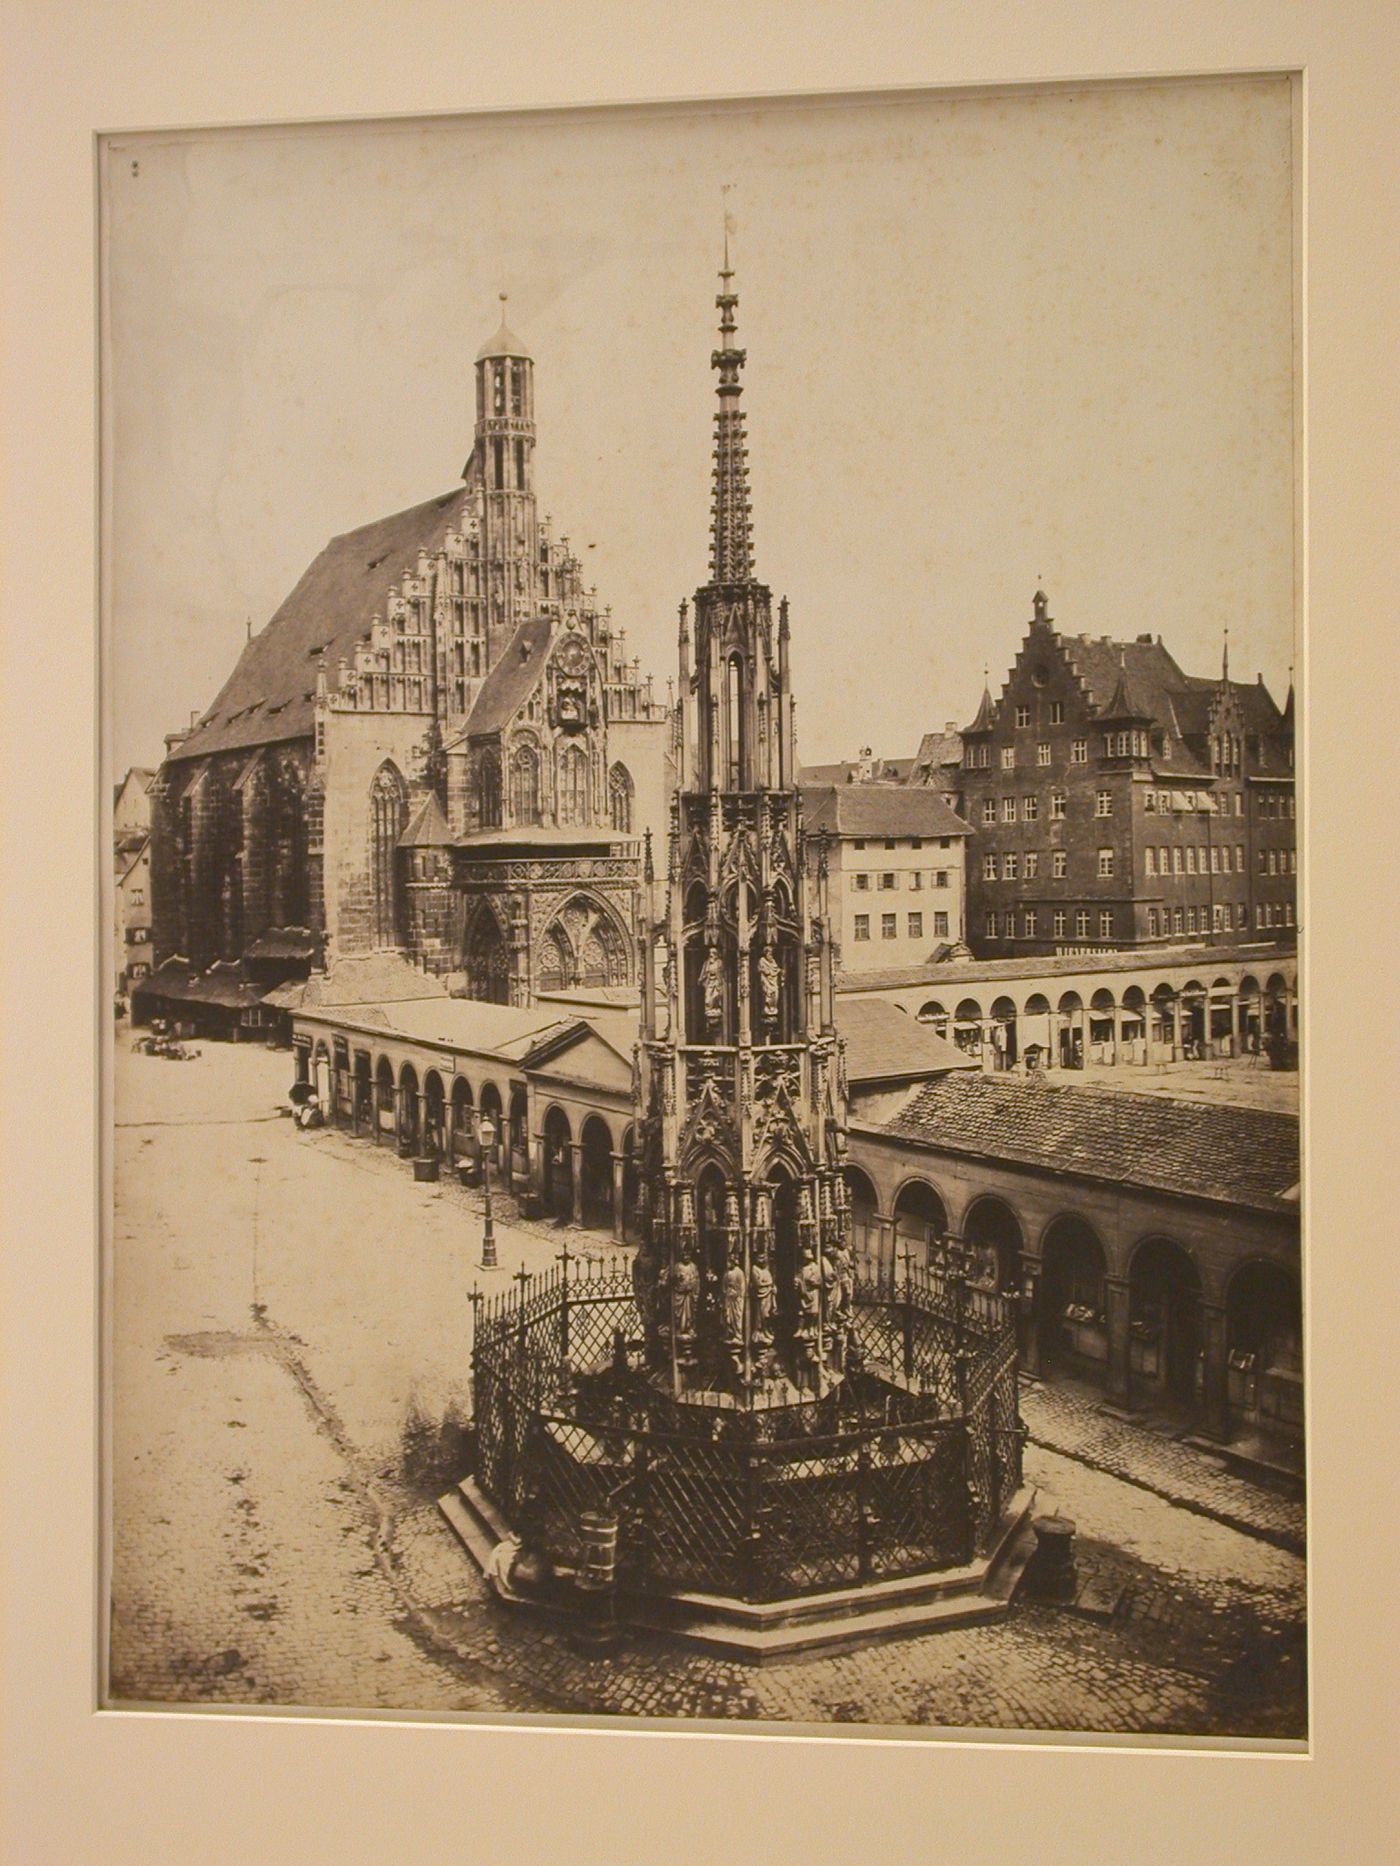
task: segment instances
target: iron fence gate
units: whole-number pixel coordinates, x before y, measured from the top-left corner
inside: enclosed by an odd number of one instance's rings
[[[588,1511],[617,1515],[619,1581],[636,1592],[704,1590],[760,1601],[957,1565],[985,1552],[1022,1477],[1014,1320],[1000,1297],[977,1303],[933,1273],[857,1282],[853,1318],[863,1371],[830,1401],[771,1413],[734,1408],[681,1430],[688,1411],[627,1374],[626,1348],[641,1330],[627,1274],[597,1265],[570,1279],[565,1268],[479,1307],[472,1354],[477,1480],[515,1524],[562,1566],[576,1567],[581,1559],[580,1521]]]

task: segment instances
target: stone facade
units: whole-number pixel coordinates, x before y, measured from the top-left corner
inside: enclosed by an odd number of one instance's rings
[[[532,994],[536,915],[500,893],[498,871],[482,872],[481,832],[491,832],[491,863],[521,852],[516,831],[542,860],[591,862],[576,891],[623,959],[621,982],[630,982],[641,829],[661,832],[670,782],[673,724],[569,547],[536,508],[533,360],[503,322],[475,362],[476,431],[462,489],[333,540],[243,656],[211,708],[188,734],[173,736],[153,791],[154,950],[157,962],[178,953],[198,968],[241,957],[261,935],[294,927],[323,938],[329,958],[396,949],[432,970],[481,984],[494,962],[495,935],[524,944],[501,989],[518,1003]],[[510,765],[532,741],[540,762],[534,814],[512,808]],[[587,697],[583,715],[565,718],[580,678]],[[425,842],[421,817],[430,798],[436,814]],[[564,830],[566,847],[546,847],[550,828]]]

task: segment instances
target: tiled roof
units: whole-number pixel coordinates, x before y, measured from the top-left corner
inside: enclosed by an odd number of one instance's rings
[[[1156,719],[1167,720],[1170,694],[1185,687],[1186,677],[1160,640],[1118,641],[1081,635],[1059,635],[1059,645],[1086,686],[1095,709],[1101,712],[1111,705],[1120,677],[1128,681],[1135,704]]]
[[[232,674],[203,718],[169,756],[178,762],[217,751],[255,746],[311,735],[317,671],[323,665],[333,678],[340,658],[352,659],[356,645],[367,638],[373,617],[387,611],[388,591],[416,561],[421,548],[433,554],[461,520],[466,489],[460,485],[448,493],[335,538],[316,557],[266,627],[246,644]]]
[[[466,736],[475,736],[497,730],[508,724],[538,682],[551,637],[551,623],[549,617],[536,617],[524,622],[519,626],[481,686],[465,728]]]
[[[886,999],[852,999],[838,1006],[837,1027],[847,1046],[847,1073],[851,1083],[889,1082],[930,1076],[950,1070],[980,1067],[974,1059]]]
[[[256,937],[245,950],[245,957],[251,959],[289,959],[314,961],[321,955],[322,937],[311,929],[297,927],[267,929]]]
[[[406,848],[447,846],[451,840],[450,832],[435,793],[429,792],[414,812],[400,837],[398,846]]]
[[[307,1009],[446,998],[446,989],[439,979],[412,966],[392,952],[340,958],[325,975],[314,975],[306,981],[301,1005]]]
[[[963,836],[970,833],[969,826],[948,807],[939,795],[922,786],[866,784],[836,785],[803,789],[804,818],[808,831],[860,837]]]
[[[921,740],[910,775],[910,782],[924,782],[926,773],[929,778],[945,765],[960,766],[962,755],[962,736],[959,731],[927,732]]]
[[[837,987],[842,995],[924,985],[932,992],[982,980],[1034,980],[1084,972],[1147,972],[1188,964],[1199,967],[1204,983],[1207,970],[1246,962],[1265,973],[1276,968],[1281,959],[1294,956],[1292,947],[1240,945],[1224,946],[1154,946],[1137,951],[1122,949],[1079,955],[1037,955],[995,960],[970,958],[838,974]]]
[[[1297,1212],[1291,1193],[1300,1179],[1299,1123],[1296,1115],[1119,1091],[1033,1083],[968,1073],[951,1075],[925,1085],[885,1126],[885,1132],[944,1150],[1006,1160],[1123,1184],[1269,1211]]]

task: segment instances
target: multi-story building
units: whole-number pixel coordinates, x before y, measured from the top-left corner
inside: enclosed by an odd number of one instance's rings
[[[829,877],[832,920],[842,968],[849,974],[919,964],[946,956],[965,942],[964,877],[968,827],[933,790],[904,785],[855,783],[803,789],[809,865],[824,849]]]
[[[1043,592],[1036,593],[1029,631],[997,702],[986,689],[976,717],[963,734],[963,811],[974,833],[969,849],[968,938],[979,957],[1192,941],[1291,940],[1295,927],[1296,859],[1292,695],[1281,712],[1263,685],[1231,681],[1226,653],[1219,677],[1187,676],[1151,633],[1128,641],[1063,635],[1054,628]]]
[[[213,963],[260,963],[275,948],[282,975],[318,960],[393,949],[485,996],[528,1003],[537,983],[632,983],[641,833],[666,830],[673,722],[594,590],[583,585],[581,561],[536,507],[534,361],[503,322],[475,360],[475,436],[461,488],[331,540],[263,631],[251,637],[225,687],[188,733],[172,735],[154,790],[153,875],[156,961],[179,955],[200,974]]]

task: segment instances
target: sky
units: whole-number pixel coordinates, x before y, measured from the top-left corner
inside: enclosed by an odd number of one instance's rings
[[[212,703],[247,635],[263,626],[327,539],[456,486],[472,441],[472,362],[509,292],[509,324],[536,358],[537,491],[636,652],[662,683],[676,668],[676,606],[706,579],[722,189],[730,187],[759,577],[791,600],[799,752],[804,762],[913,753],[923,732],[974,715],[987,666],[999,691],[1043,583],[1057,627],[1073,635],[1159,634],[1188,673],[1215,673],[1228,626],[1232,676],[1263,679],[1282,703],[1292,662],[1296,603],[1292,116],[1286,79],[1025,91],[124,136],[106,145],[103,184],[104,573],[113,772],[159,761],[164,737]]]

